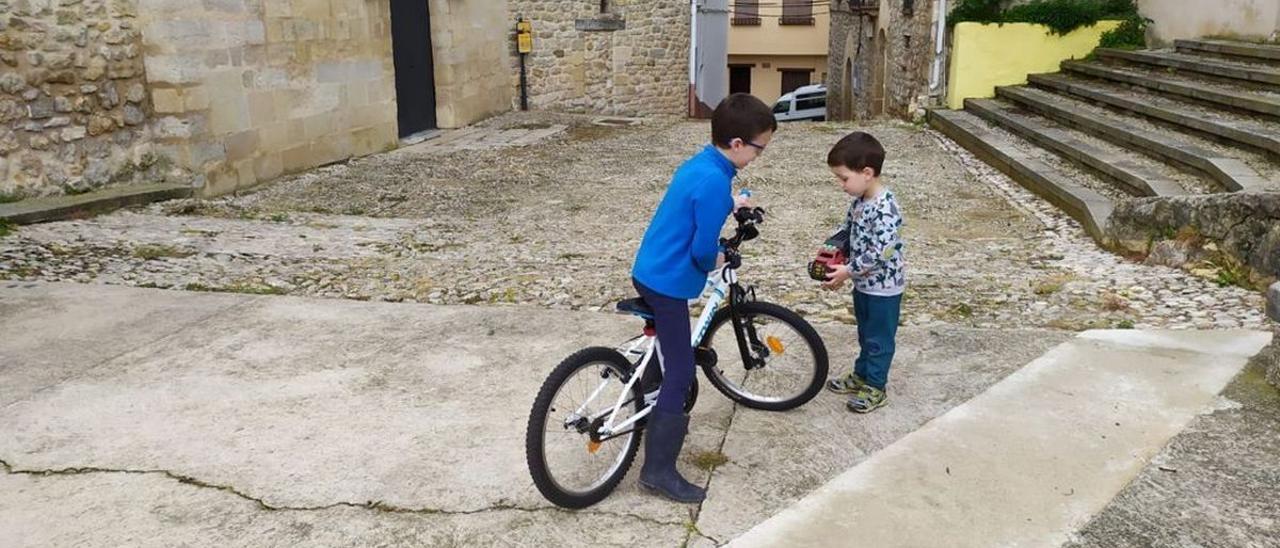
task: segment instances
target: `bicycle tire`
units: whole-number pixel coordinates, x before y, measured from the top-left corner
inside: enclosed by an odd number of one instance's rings
[[[630,435],[620,463],[593,488],[582,492],[572,492],[562,487],[549,469],[546,457],[543,451],[546,432],[546,421],[555,397],[562,386],[578,370],[593,364],[605,364],[621,375],[630,375],[632,364],[614,349],[602,347],[589,347],[572,354],[556,366],[543,384],[532,406],[526,432],[526,459],[535,486],[547,500],[560,507],[575,509],[585,508],[601,501],[612,492],[625,476],[633,462],[640,446],[641,436],[640,424]],[[638,383],[632,387],[633,405],[637,413],[644,407],[643,395]]]
[[[771,411],[783,411],[793,409],[810,401],[821,391],[829,370],[828,354],[822,339],[813,327],[798,314],[782,306],[766,302],[752,301],[736,305],[740,315],[748,317],[763,316],[770,317],[783,323],[799,334],[811,351],[813,358],[812,376],[803,390],[793,397],[780,400],[766,400],[754,398],[735,387],[732,382],[726,379],[720,366],[724,358],[718,358],[716,364],[701,364],[705,374],[715,388],[731,400],[750,408]],[[730,327],[726,332],[735,337],[733,342],[736,355],[736,336],[733,329],[729,307],[717,311],[701,344],[707,346],[726,324]]]

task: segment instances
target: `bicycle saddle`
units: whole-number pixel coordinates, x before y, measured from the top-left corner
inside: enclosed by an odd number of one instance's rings
[[[620,313],[631,314],[646,319],[654,319],[654,313],[651,307],[642,298],[638,298],[627,299],[619,302],[616,306],[616,310]]]

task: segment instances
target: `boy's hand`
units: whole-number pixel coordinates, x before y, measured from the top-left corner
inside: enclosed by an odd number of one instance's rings
[[[829,272],[827,276],[827,281],[822,284],[822,288],[829,290],[838,290],[848,280],[853,276],[847,266],[842,265],[833,269],[829,267]]]
[[[723,267],[726,261],[725,253],[722,251],[717,254],[716,263],[716,271]]]
[[[751,207],[749,200],[751,196],[740,194],[734,196],[734,206],[733,210],[736,211],[739,209],[746,207]]]

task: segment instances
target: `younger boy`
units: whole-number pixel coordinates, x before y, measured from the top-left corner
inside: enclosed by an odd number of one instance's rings
[[[895,338],[899,319],[902,294],[905,288],[905,260],[900,230],[903,225],[902,215],[893,193],[884,186],[880,177],[885,155],[882,145],[872,136],[863,132],[855,132],[841,139],[829,152],[828,164],[845,193],[853,197],[844,222],[833,239],[846,232],[848,265],[831,269],[823,286],[831,290],[838,289],[848,280],[854,280],[853,299],[860,353],[850,374],[827,381],[827,388],[835,393],[852,394],[846,405],[849,410],[859,413],[868,413],[887,404],[886,388],[889,371],[895,351]]]
[[[683,479],[675,465],[688,429],[689,418],[682,409],[695,372],[688,302],[700,295],[709,273],[717,268],[723,258],[718,245],[722,226],[734,207],[744,205],[732,196],[731,182],[737,171],[759,158],[778,126],[769,107],[751,95],[739,93],[723,99],[710,118],[712,142],[678,168],[656,211],[640,245],[632,271],[633,283],[642,298],[653,309],[661,362],[664,373],[654,411],[649,415],[644,433],[645,459],[640,478],[641,486],[678,502],[689,503],[701,502],[705,497],[705,490]]]

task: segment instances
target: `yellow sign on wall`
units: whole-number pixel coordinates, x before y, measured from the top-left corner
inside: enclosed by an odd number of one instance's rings
[[[532,45],[532,24],[528,21],[519,21],[517,24],[517,44],[518,52],[524,54],[531,53],[533,48]]]

